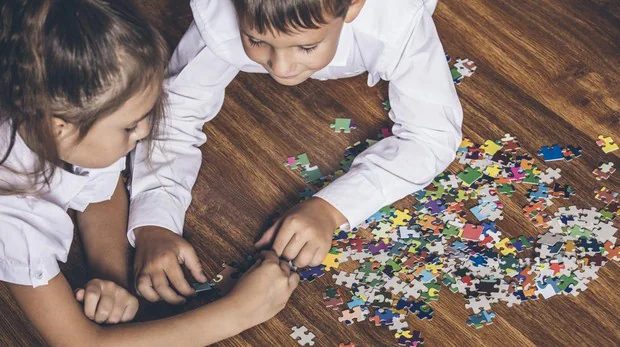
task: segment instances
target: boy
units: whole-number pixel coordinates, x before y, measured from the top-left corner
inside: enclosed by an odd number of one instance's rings
[[[137,248],[135,269],[139,294],[152,301],[162,299],[174,303],[184,300],[167,285],[171,281],[178,293],[189,296],[193,292],[183,277],[179,264],[184,262],[198,280],[205,280],[193,249],[181,237],[184,215],[191,199],[191,191],[201,163],[199,146],[206,142],[201,126],[217,114],[223,102],[225,88],[239,71],[268,73],[279,83],[292,86],[311,78],[323,80],[349,77],[368,71],[368,83],[371,87],[381,79],[390,81],[389,93],[394,136],[383,139],[356,157],[349,171],[311,198],[295,206],[270,227],[256,244],[259,248],[270,244],[279,256],[293,260],[296,266],[319,265],[330,248],[333,231],[337,226],[346,229],[356,226],[380,208],[424,187],[453,160],[461,138],[462,112],[441,44],[431,17],[437,2],[426,0],[193,0],[194,21],[176,49],[169,67],[170,76],[166,83],[170,104],[168,126],[162,139],[165,150],[153,153],[152,168],[141,162],[142,152],[139,147],[133,175],[136,179],[131,192],[131,207],[128,238]]]

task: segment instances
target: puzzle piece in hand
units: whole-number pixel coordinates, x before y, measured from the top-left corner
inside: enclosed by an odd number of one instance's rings
[[[236,268],[224,263],[223,265],[224,269],[213,280],[214,286],[218,291],[219,294],[224,295],[230,292],[234,286],[241,275],[241,272]]]
[[[355,129],[356,127],[355,125],[351,123],[351,119],[345,118],[336,118],[334,122],[330,124],[330,128],[334,129],[334,131],[339,133],[343,132],[346,133],[350,133],[351,129]]]
[[[599,135],[598,138],[599,140],[596,141],[596,144],[602,149],[604,153],[609,153],[614,151],[618,149],[620,147],[616,144],[615,144],[612,138],[601,135]]]
[[[299,345],[304,346],[306,345],[313,346],[315,342],[314,343],[315,334],[312,334],[314,333],[308,331],[308,330],[305,326],[301,326],[299,327],[295,326],[292,328],[292,332],[290,335],[293,339],[297,341]]]
[[[609,163],[604,163],[602,164],[596,169],[593,172],[597,180],[607,180],[616,170],[616,169],[613,162],[607,162]]]

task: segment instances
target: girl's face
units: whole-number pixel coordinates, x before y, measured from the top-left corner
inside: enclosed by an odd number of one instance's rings
[[[88,168],[103,168],[108,167],[126,155],[136,147],[138,141],[142,140],[150,133],[151,127],[149,116],[160,94],[160,85],[154,84],[149,88],[127,100],[118,110],[108,116],[97,121],[91,128],[82,140],[78,140],[78,128],[73,125],[55,117],[53,119],[53,126],[56,136],[59,155],[62,160],[73,165]]]

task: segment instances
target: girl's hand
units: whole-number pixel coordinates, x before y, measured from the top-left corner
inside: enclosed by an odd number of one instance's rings
[[[240,312],[241,329],[246,329],[266,321],[274,316],[284,308],[290,296],[299,283],[300,277],[296,272],[292,271],[290,266],[287,261],[279,259],[274,251],[263,251],[260,258],[256,262],[239,280],[229,295],[225,299],[233,304]]]
[[[85,288],[80,288],[75,291],[75,296],[78,302],[83,303],[84,314],[91,320],[100,323],[115,324],[121,322],[127,322],[131,320],[135,317],[139,306],[137,298],[132,295],[124,288],[114,282],[100,279],[93,279],[86,284]]]

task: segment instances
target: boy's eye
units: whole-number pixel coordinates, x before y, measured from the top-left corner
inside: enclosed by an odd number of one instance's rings
[[[314,45],[316,46],[308,47],[300,47],[301,50],[306,53],[310,53],[316,49],[318,45]]]
[[[137,129],[137,125],[134,126],[130,128],[125,128],[125,131],[128,133],[132,133]]]
[[[249,42],[251,46],[256,47],[260,46],[264,43],[261,41],[257,41],[253,39],[249,38],[248,37],[248,42]]]

